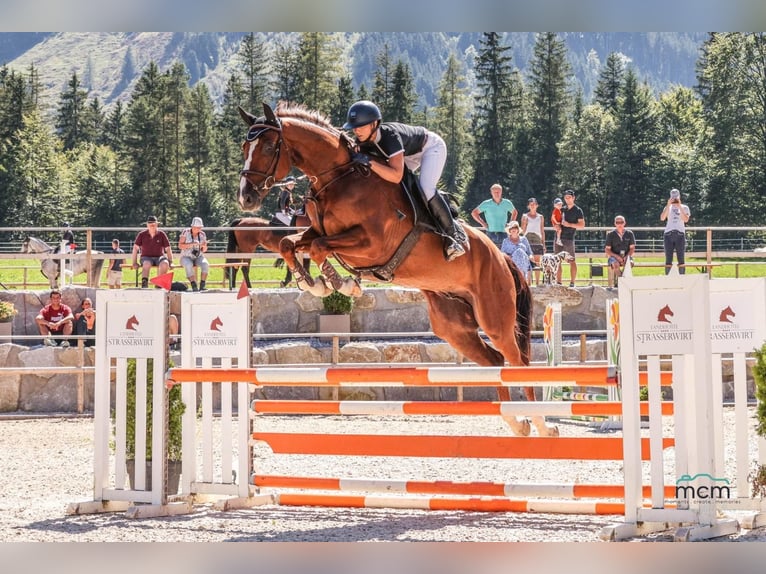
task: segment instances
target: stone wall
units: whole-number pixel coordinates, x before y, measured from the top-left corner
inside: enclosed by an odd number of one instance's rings
[[[403,333],[395,339],[355,338],[339,347],[338,363],[459,363],[460,357],[450,346],[435,338],[407,338],[406,333],[431,331],[424,298],[418,291],[398,288],[375,288],[366,290],[356,302],[351,318],[351,331],[358,333]],[[0,367],[28,369],[26,373],[0,374],[0,412],[77,412],[77,375],[48,373],[38,368],[92,366],[95,358],[94,349],[42,347],[40,339],[18,340],[0,345]],[[321,305],[321,299],[293,289],[265,289],[252,292],[252,318],[255,337],[252,358],[253,365],[278,364],[326,364],[332,362],[332,343],[315,336]],[[615,292],[596,286],[574,289],[559,287],[533,288],[535,307],[533,331],[542,329],[542,311],[549,301],[558,301],[562,303],[564,331],[605,330],[605,301]],[[13,324],[13,336],[38,334],[34,318],[48,298],[48,291],[32,292],[7,292],[0,292],[0,300],[12,300],[20,311]],[[98,290],[78,287],[63,290],[63,301],[78,312],[83,297],[91,297],[98,312]],[[412,390],[389,388],[384,391],[369,389],[355,389],[356,395],[399,400],[413,397]],[[586,346],[586,360],[605,360],[605,341],[590,337]],[[84,375],[84,409],[92,413],[94,377],[91,372]],[[581,352],[579,339],[565,342],[564,362],[579,361]],[[301,393],[307,397],[320,397],[319,390],[310,388],[300,391],[265,389],[272,397],[279,393]],[[257,334],[282,334],[303,333],[308,337],[300,339],[281,339],[259,338]],[[170,292],[168,296],[170,312],[181,314],[180,293]],[[493,399],[490,391],[466,389],[465,399]],[[533,343],[532,361],[545,361],[545,351],[541,342]],[[732,397],[731,372],[724,375],[724,392],[726,399]],[[753,385],[751,377],[748,382],[748,392],[753,397]],[[454,398],[446,388],[439,396]]]

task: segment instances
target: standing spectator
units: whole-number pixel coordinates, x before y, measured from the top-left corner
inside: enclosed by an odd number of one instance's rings
[[[503,188],[500,184],[496,183],[490,187],[491,197],[490,199],[485,200],[472,210],[471,214],[474,220],[478,222],[482,228],[487,230],[487,234],[492,241],[499,247],[500,247],[506,236],[505,229],[507,222],[516,220],[518,214],[517,210],[511,200],[502,197]]]
[[[501,251],[510,256],[513,261],[522,272],[528,284],[531,278],[531,265],[532,249],[526,238],[520,234],[520,224],[516,221],[511,221],[507,226],[507,236],[503,241],[501,247]]]
[[[62,296],[60,291],[56,290],[52,290],[49,297],[49,303],[43,307],[35,319],[39,329],[40,334],[44,336],[43,343],[49,346],[56,346],[60,343],[60,347],[70,347],[70,342],[63,337],[73,334],[73,321],[74,319],[71,308],[62,302]]]
[[[87,297],[82,300],[82,310],[74,315],[74,334],[95,337],[95,332],[96,313],[93,308],[91,299]],[[84,346],[89,347],[94,345],[96,341],[92,338],[84,339]]]
[[[690,210],[688,206],[681,203],[680,190],[673,188],[670,192],[670,196],[666,205],[663,209],[660,216],[660,221],[666,221],[666,224],[663,237],[664,241],[665,261],[665,274],[668,274],[672,265],[674,251],[676,254],[680,274],[685,274],[685,250],[686,246],[685,229],[685,225],[688,221],[690,217]]]
[[[446,144],[440,135],[423,127],[394,122],[382,122],[382,114],[377,105],[366,99],[355,103],[349,108],[343,130],[353,130],[358,151],[351,156],[353,162],[391,183],[400,183],[405,175],[405,166],[413,173],[418,170],[418,180],[429,211],[444,234],[444,256],[448,262],[465,254],[468,238],[459,222],[454,219],[447,201],[443,195],[437,191],[437,185],[446,162],[447,152]]]
[[[551,219],[551,223],[555,230],[555,235],[554,246],[562,246],[561,237],[561,229],[562,213],[563,201],[559,198],[555,198],[553,204],[553,208],[550,219]]]
[[[116,259],[111,259],[107,273],[107,281],[109,289],[117,289],[121,288],[123,258],[114,258]],[[111,253],[116,254],[124,254],[125,252],[120,247],[119,239],[112,239],[112,249]]]
[[[633,257],[636,244],[633,232],[625,227],[627,223],[623,215],[616,215],[614,221],[615,228],[607,233],[605,244],[605,253],[607,257],[608,266],[610,267],[608,281],[609,288],[617,286],[617,278],[622,275],[622,271],[629,259]]]
[[[567,190],[564,194],[564,200],[565,204],[562,209],[561,234],[561,239],[562,245],[554,245],[554,253],[558,253],[565,250],[569,255],[570,277],[569,287],[574,287],[577,274],[577,269],[575,249],[575,233],[577,229],[581,229],[585,227],[584,214],[581,208],[575,204],[575,195],[573,190]],[[560,264],[557,274],[557,280],[561,285],[562,279],[562,267]]]
[[[540,273],[541,257],[545,252],[544,216],[537,212],[538,206],[538,201],[534,197],[528,199],[528,211],[522,215],[521,222],[521,232],[528,242],[532,251],[532,257],[535,267],[535,283],[539,285],[540,281]]]
[[[153,214],[147,218],[147,228],[138,234],[133,245],[132,256],[133,269],[138,268],[138,255],[140,250],[142,271],[141,288],[148,288],[148,281],[151,268],[158,267],[157,274],[162,275],[168,273],[172,264],[173,256],[169,240],[166,234],[158,228],[158,220]]]
[[[75,238],[69,222],[64,222],[64,230],[62,234],[61,241],[64,245],[62,253],[74,253],[76,249]]]
[[[209,265],[204,254],[207,250],[208,244],[205,232],[202,230],[203,224],[201,217],[194,217],[189,228],[186,229],[181,232],[178,245],[181,255],[180,261],[185,270],[187,278],[191,285],[193,291],[206,291],[206,280],[208,275]],[[196,279],[196,271],[195,267],[200,267],[200,277],[199,288]]]

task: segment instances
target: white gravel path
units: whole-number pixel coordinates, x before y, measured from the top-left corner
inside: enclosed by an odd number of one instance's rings
[[[558,515],[369,509],[298,508],[268,506],[222,513],[205,504],[196,507],[192,515],[154,519],[129,519],[121,514],[65,516],[66,504],[93,499],[93,421],[89,418],[0,419],[0,539],[6,542],[21,541],[187,542],[254,541],[528,541],[597,541],[600,528],[620,521],[619,516]],[[257,448],[256,470],[262,473],[421,479],[484,480],[504,482],[551,482],[620,483],[621,462],[409,459],[354,459],[339,457],[263,456],[269,449]],[[300,417],[306,428],[298,428],[297,417],[271,417],[258,423],[260,429],[323,432],[352,432],[509,435],[506,425],[497,417],[418,417],[417,422],[393,416],[383,421],[357,416],[353,430],[337,417]],[[725,538],[732,541],[766,541],[766,527]],[[561,423],[562,436],[576,436],[594,432],[581,423]],[[656,535],[648,540],[668,540],[668,536]],[[734,414],[727,408],[724,420],[729,421]],[[727,456],[734,454],[727,444]]]

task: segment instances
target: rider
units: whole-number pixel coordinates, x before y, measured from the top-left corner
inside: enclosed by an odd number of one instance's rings
[[[358,144],[358,152],[353,155],[353,161],[369,168],[383,179],[393,183],[399,183],[403,180],[405,164],[412,172],[420,166],[419,181],[430,212],[449,238],[445,248],[445,258],[450,261],[464,254],[468,239],[460,224],[453,218],[449,207],[443,196],[437,192],[436,186],[445,164],[447,151],[445,142],[439,135],[422,127],[393,122],[382,123],[382,115],[377,105],[370,101],[362,100],[353,104],[349,109],[343,129],[352,129]]]
[[[65,244],[64,253],[73,253],[76,248],[74,236],[71,226],[69,222],[63,222],[64,230],[62,236],[61,241]]]

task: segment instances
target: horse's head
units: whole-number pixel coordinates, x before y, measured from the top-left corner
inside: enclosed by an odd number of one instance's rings
[[[220,317],[216,316],[211,322],[210,326],[210,330],[220,331],[220,327],[223,326],[223,322],[220,318]]]
[[[125,329],[128,330],[138,330],[136,329],[139,325],[139,322],[136,316],[132,315],[126,322]]]
[[[736,314],[731,307],[732,306],[728,306],[722,310],[719,316],[719,322],[727,322],[731,323],[732,321],[731,319],[736,316]]]
[[[285,154],[286,162],[280,163],[283,142],[281,122],[270,107],[264,103],[264,116],[258,118],[239,107],[239,112],[244,122],[248,125],[248,129],[245,140],[242,145],[243,154],[245,163],[240,173],[240,183],[238,195],[238,201],[242,209],[248,211],[257,211],[260,207],[264,198],[276,181],[286,175],[290,168],[289,160]]]
[[[669,305],[665,305],[665,306],[661,308],[658,314],[657,321],[660,322],[664,322],[671,323],[669,317],[675,316],[673,312]]]

